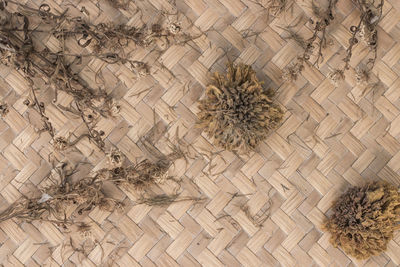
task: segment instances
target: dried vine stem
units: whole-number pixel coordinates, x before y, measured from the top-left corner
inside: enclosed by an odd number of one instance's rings
[[[308,63],[314,51],[317,50],[317,56],[316,60],[314,64],[318,67],[318,63],[323,62],[323,56],[322,49],[326,47],[327,43],[326,36],[327,31],[327,27],[331,24],[334,19],[334,10],[337,4],[338,0],[329,0],[327,8],[323,10],[317,6],[313,1],[312,4],[312,8],[313,12],[317,19],[316,21],[310,19],[310,23],[314,25],[313,34],[310,38],[305,40],[304,46],[305,48],[303,54],[300,56],[298,56],[296,62],[284,69],[282,77],[286,81],[293,81],[297,80],[299,74],[303,71],[305,67],[304,65]]]
[[[27,80],[29,83],[31,96],[33,100],[33,104],[28,100],[24,100],[24,104],[28,106],[35,106],[40,115],[43,123],[43,128],[39,130],[39,133],[46,131],[47,131],[54,140],[55,134],[55,130],[48,118],[45,114],[45,106],[43,102],[39,102],[35,92],[33,80],[28,77],[27,76]]]
[[[183,151],[177,150],[168,155],[159,156],[155,161],[145,160],[129,166],[123,166],[124,157],[121,152],[114,150],[108,156],[113,167],[99,170],[91,177],[84,177],[76,181],[71,176],[76,172],[75,168],[69,169],[66,163],[61,164],[56,170],[60,177],[60,182],[46,188],[42,192],[41,197],[29,198],[22,198],[13,204],[0,214],[0,222],[13,218],[18,218],[27,221],[40,220],[52,222],[62,226],[66,226],[74,223],[73,218],[73,214],[69,217],[65,212],[66,208],[72,206],[76,207],[75,212],[79,215],[92,210],[95,206],[103,210],[112,211],[118,208],[122,208],[123,204],[117,200],[106,196],[103,191],[104,183],[109,183],[119,186],[124,186],[131,187],[140,192],[144,192],[153,185],[160,184],[173,177],[168,176],[168,170],[175,160],[184,157]],[[160,195],[139,199],[136,204],[159,205],[166,205],[176,201],[196,200],[200,201],[200,199],[188,197],[178,198],[178,194],[172,196]]]
[[[359,42],[358,37],[366,43],[370,51],[370,56],[367,61],[365,67],[358,67],[356,70],[357,76],[356,74],[357,83],[368,82],[372,70],[375,64],[377,57],[378,37],[378,33],[376,28],[382,17],[382,11],[384,3],[384,0],[380,0],[376,6],[375,0],[352,0],[361,13],[358,25],[351,26],[350,30],[352,34],[351,38],[349,40],[349,45],[346,51],[346,55],[343,61],[345,64],[342,69],[334,69],[329,76],[331,80],[336,86],[340,80],[344,80],[345,76],[345,71],[350,69],[350,61],[353,54],[353,49]]]
[[[84,178],[77,182],[73,182],[71,177],[75,170],[67,170],[66,164],[63,164],[55,170],[60,174],[60,183],[50,186],[44,190],[42,196],[30,199],[24,198],[13,204],[0,214],[0,221],[4,221],[13,218],[18,218],[29,222],[35,220],[40,220],[53,222],[59,225],[65,226],[73,222],[65,213],[66,207],[70,205],[77,205],[77,214],[81,214],[85,211],[91,210],[94,206],[99,206],[104,209],[111,210],[120,203],[112,199],[108,198],[102,193],[103,181],[99,175],[92,177]]]

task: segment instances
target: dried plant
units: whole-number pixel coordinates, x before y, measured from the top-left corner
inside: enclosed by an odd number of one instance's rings
[[[88,134],[81,134],[80,136],[73,141],[69,141],[70,136],[68,139],[62,136],[57,136],[53,138],[53,146],[55,150],[60,151],[66,150],[67,148],[72,147],[77,144],[80,140],[86,137],[91,138],[95,138],[93,137],[92,137]],[[100,137],[97,141],[98,144],[102,147],[106,146],[105,145],[102,139]],[[103,136],[105,132],[101,131],[95,134],[98,134],[99,136]]]
[[[356,70],[356,78],[357,84],[367,83],[370,79],[370,70],[366,68],[361,67],[357,67]]]
[[[365,259],[371,256],[376,255],[387,249],[388,242],[392,239],[394,231],[400,228],[400,195],[397,187],[384,182],[374,182],[361,187],[352,187],[337,200],[333,206],[333,213],[325,223],[323,228],[331,233],[331,243],[336,247],[341,247],[345,253],[359,259]]]
[[[125,157],[121,151],[117,149],[113,149],[107,154],[109,162],[112,166],[118,167],[120,167],[123,165]]]
[[[316,5],[316,3],[312,0],[312,10],[316,18],[317,19],[310,19],[310,23],[314,25],[313,34],[310,38],[306,39],[302,47],[305,47],[302,55],[298,56],[296,61],[289,66],[284,69],[282,77],[286,81],[293,81],[297,80],[299,74],[304,70],[305,66],[308,62],[313,54],[314,51],[317,51],[317,57],[315,62],[316,66],[324,60],[322,49],[327,46],[327,29],[334,19],[334,10],[338,1],[339,0],[329,0],[326,9],[324,9]]]
[[[5,117],[9,112],[8,104],[3,102],[0,102],[0,117]]]
[[[283,117],[283,112],[279,106],[273,102],[272,98],[273,94],[271,90],[265,91],[262,86],[262,82],[257,79],[255,71],[250,66],[242,64],[236,65],[229,63],[226,77],[216,72],[213,77],[213,83],[206,87],[206,98],[200,101],[199,107],[200,111],[198,115],[200,122],[199,126],[204,128],[210,137],[214,137],[216,145],[228,150],[245,150],[254,149],[258,143],[265,139],[270,131],[277,128]]]
[[[163,194],[161,195],[156,195],[149,197],[141,197],[137,202],[136,200],[136,204],[145,204],[151,206],[165,206],[169,205],[173,203],[187,201],[192,201],[199,202],[205,200],[204,198],[192,197],[188,196],[184,197],[179,197],[179,194],[167,195]]]
[[[112,211],[116,206],[121,204],[117,201],[106,197],[102,191],[104,181],[100,175],[96,175],[93,177],[86,177],[76,182],[72,181],[71,177],[75,170],[67,170],[66,164],[62,164],[57,170],[60,176],[60,183],[52,185],[44,189],[42,195],[39,197],[29,199],[25,197],[13,204],[0,214],[0,221],[4,221],[11,218],[18,218],[26,221],[43,220],[54,222],[61,225],[65,225],[71,223],[71,219],[66,217],[65,211],[67,207],[72,205],[76,206],[77,214],[82,214],[83,212],[92,210],[96,205],[106,210]]]
[[[88,113],[104,116],[108,116],[112,115],[116,108],[115,102],[102,90],[96,90],[89,87],[84,80],[72,71],[72,65],[67,63],[65,51],[65,40],[69,35],[63,31],[61,35],[56,35],[57,31],[66,20],[65,13],[59,16],[50,13],[48,5],[42,4],[38,10],[36,10],[30,8],[17,13],[10,13],[6,8],[3,1],[0,6],[0,17],[8,18],[5,20],[1,20],[0,29],[0,41],[1,39],[0,51],[2,63],[15,68],[23,73],[31,89],[30,101],[29,99],[24,102],[28,106],[36,108],[42,118],[43,124],[41,131],[47,131],[54,139],[55,135],[55,130],[45,113],[45,107],[44,103],[39,101],[36,94],[37,89],[34,81],[38,78],[42,78],[47,81],[55,90],[55,96],[54,103],[57,99],[57,93],[59,89],[72,96],[74,100],[75,107],[67,108],[63,109],[81,116],[90,133],[84,135],[89,137],[100,149],[104,149],[103,141],[100,139],[101,133],[93,129],[94,127],[84,115]],[[61,51],[56,53],[51,52],[46,48],[40,51],[35,50],[37,46],[34,42],[33,32],[44,32],[39,28],[30,29],[31,20],[36,16],[29,16],[24,13],[34,13],[35,12],[46,22],[52,22],[54,29],[49,32],[59,38]],[[60,143],[58,138],[55,143],[56,147],[63,148],[65,144]],[[81,55],[71,55],[77,58],[81,58]]]
[[[346,55],[343,61],[345,65],[341,68],[336,68],[332,70],[328,77],[335,86],[338,86],[339,82],[345,80],[345,71],[350,68],[350,63],[353,53],[353,49],[359,42],[358,38],[364,41],[370,50],[370,56],[367,61],[365,68],[357,67],[357,83],[367,82],[376,60],[378,39],[376,28],[381,19],[384,0],[379,0],[379,4],[374,0],[352,0],[360,12],[360,20],[357,26],[351,26],[350,31],[352,35],[349,40],[349,44],[346,50]],[[313,34],[309,39],[305,39],[289,28],[284,30],[289,33],[288,39],[292,39],[304,49],[303,55],[297,57],[296,61],[291,64],[283,70],[282,78],[286,81],[295,81],[305,68],[305,64],[309,64],[310,58],[316,53],[316,59],[314,64],[318,67],[319,63],[324,62],[323,50],[327,45],[327,29],[334,19],[334,10],[337,4],[338,0],[329,0],[327,8],[325,9],[317,5],[315,1],[312,1],[311,8],[315,17],[314,19],[310,18],[310,23],[314,25]]]
[[[175,160],[185,157],[183,153],[178,146],[174,148],[177,149],[168,155],[165,155],[159,152],[154,156],[155,160],[150,160],[146,159],[136,164],[124,167],[125,166],[116,167],[109,169],[105,169],[98,171],[105,177],[104,179],[108,180],[117,185],[130,186],[139,191],[144,191],[151,186],[157,184],[162,184],[171,178],[168,174],[169,168],[173,165]],[[118,158],[121,156],[118,152],[112,152],[111,155]]]
[[[155,184],[161,184],[165,182],[168,177],[167,173],[169,166],[169,162],[160,161],[153,163],[148,160],[145,160],[137,164],[127,167],[117,167],[107,171],[110,180],[114,183],[118,185],[129,185],[133,186],[136,190],[143,190]]]
[[[250,207],[246,204],[242,206],[241,205],[241,209],[249,220],[257,227],[262,227],[265,222],[270,216],[270,214],[271,200],[269,200],[268,204],[263,210],[256,214],[252,214],[250,210]]]
[[[353,53],[353,48],[359,43],[358,36],[367,45],[370,51],[370,56],[368,59],[364,68],[360,67],[356,69],[357,84],[369,82],[370,74],[375,64],[377,57],[378,37],[377,26],[381,19],[382,15],[382,9],[384,4],[384,0],[380,0],[376,6],[375,0],[352,0],[360,11],[360,20],[357,26],[353,25],[350,29],[352,35],[349,41],[349,45],[346,51],[346,55],[343,60],[345,64],[343,68],[340,70],[343,74],[342,80],[344,80],[344,72],[350,68],[350,63]],[[333,83],[337,86],[337,81]]]
[[[336,69],[334,70],[328,74],[328,80],[329,78],[331,82],[336,88],[339,84],[339,82],[344,80],[345,78],[344,71],[340,69]]]
[[[42,89],[36,82],[38,77],[43,80],[54,89],[54,103],[57,102],[58,91],[62,91],[72,96],[74,101],[67,108],[58,104],[57,107],[64,111],[80,117],[88,129],[88,133],[84,133],[83,137],[87,137],[101,150],[105,150],[102,132],[94,129],[100,117],[114,117],[119,111],[120,107],[110,96],[105,88],[92,88],[76,71],[84,58],[96,58],[110,64],[123,64],[128,67],[140,77],[150,74],[149,67],[143,62],[132,60],[125,56],[125,48],[136,46],[146,47],[159,45],[162,49],[166,49],[172,44],[185,44],[191,40],[197,39],[185,33],[178,22],[159,23],[137,27],[107,23],[93,24],[80,17],[69,16],[68,9],[61,13],[53,13],[48,4],[42,4],[37,8],[33,8],[16,1],[6,0],[0,3],[0,63],[13,67],[24,75],[31,88],[31,98],[28,105],[36,109],[40,113],[44,125],[42,131],[47,131],[54,140],[56,136],[56,131],[45,113],[45,105],[36,97],[36,92]],[[70,53],[67,46],[73,42],[89,53],[83,54]],[[53,46],[41,48],[43,44],[38,42],[45,34],[54,38]],[[68,147],[58,139],[54,144],[59,150]],[[117,5],[128,3],[125,1],[110,1]],[[101,73],[96,73],[96,78],[102,78]],[[19,12],[13,12],[8,10],[15,10],[15,4]],[[82,135],[76,139],[82,140]],[[12,4],[14,8],[7,8]]]
[[[87,238],[92,236],[92,232],[91,229],[92,229],[91,225],[84,222],[81,222],[77,224],[77,228],[76,230],[80,235],[83,238]]]
[[[33,82],[31,78],[27,77],[27,80],[29,83],[31,91],[30,90],[31,97],[33,100],[33,102],[29,101],[31,100],[26,99],[23,103],[29,107],[31,107],[36,108],[40,115],[42,123],[43,123],[43,128],[39,130],[39,133],[46,132],[48,132],[51,137],[54,138],[55,136],[55,130],[52,125],[48,117],[46,116],[45,111],[45,106],[43,102],[39,102],[39,100],[37,99],[35,91],[33,87]]]

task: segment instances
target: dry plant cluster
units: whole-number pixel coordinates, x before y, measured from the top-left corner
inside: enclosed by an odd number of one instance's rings
[[[13,1],[3,1],[0,6],[0,59],[1,63],[15,68],[23,73],[31,88],[30,96],[24,103],[30,107],[35,108],[40,113],[43,123],[42,131],[48,132],[53,139],[55,148],[62,149],[75,144],[84,137],[88,137],[100,149],[104,151],[104,132],[95,129],[96,123],[100,117],[114,117],[119,111],[120,107],[108,93],[109,89],[102,86],[93,89],[76,71],[86,58],[95,58],[110,64],[124,64],[140,77],[148,75],[150,70],[146,63],[119,56],[125,54],[124,49],[131,45],[145,47],[161,45],[165,47],[174,42],[186,43],[191,37],[181,32],[180,26],[173,24],[164,27],[160,24],[145,25],[140,28],[110,23],[93,24],[79,17],[71,17],[67,11],[59,15],[52,13],[49,5],[43,4],[37,9],[26,6]],[[67,107],[58,104],[57,107],[63,111],[80,118],[87,127],[88,133],[81,136],[71,143],[65,136],[57,136],[57,129],[54,128],[47,115],[44,103],[39,99],[37,94],[41,92],[43,85],[37,82],[42,78],[54,91],[54,103],[57,102],[58,91],[61,91],[73,97],[73,102]],[[54,38],[58,41],[58,47],[50,49],[37,42],[37,34],[47,34]],[[80,47],[85,53],[74,54],[67,50],[70,45]],[[7,5],[16,5],[20,11],[16,12],[8,11]],[[96,77],[102,79],[101,73],[97,73]]]
[[[92,176],[75,179],[72,177],[76,170],[69,168],[68,164],[64,163],[59,166],[56,170],[59,175],[59,182],[43,189],[41,196],[30,198],[23,198],[13,204],[0,214],[0,222],[12,218],[22,219],[29,222],[35,220],[49,221],[65,227],[70,224],[74,223],[74,214],[66,214],[70,207],[74,207],[71,210],[75,211],[77,216],[92,210],[96,207],[111,212],[117,209],[123,208],[123,203],[105,195],[104,190],[104,185],[108,183],[119,186],[131,187],[139,192],[144,192],[153,185],[164,183],[169,177],[167,173],[169,168],[173,163],[173,161],[184,156],[181,151],[176,152],[158,159],[154,163],[147,159],[135,164],[127,166],[123,166],[124,157],[119,150],[114,150],[109,154],[110,162],[113,167],[99,170]],[[147,198],[143,197],[139,199],[137,204],[155,202],[162,205],[177,201],[196,200],[200,199],[190,197],[178,198],[178,194],[170,196],[163,195]]]
[[[347,254],[359,259],[365,259],[378,254],[385,250],[389,241],[393,238],[393,232],[400,228],[400,194],[398,188],[387,183],[382,182],[368,183],[362,187],[355,187],[351,188],[339,198],[333,206],[333,213],[325,223],[324,228],[331,233],[331,243],[336,247],[341,247]]]
[[[349,30],[352,34],[343,59],[344,64],[342,68],[335,68],[329,74],[329,78],[335,86],[338,86],[340,81],[345,80],[345,71],[349,70],[354,47],[360,42],[360,40],[364,42],[370,51],[370,56],[365,64],[360,64],[356,69],[358,83],[368,82],[377,57],[378,35],[376,28],[381,19],[384,0],[374,1],[376,0],[353,0],[354,4],[360,12],[360,19],[358,25],[351,26]],[[333,24],[335,17],[335,10],[338,0],[329,0],[326,7],[319,6],[318,2],[312,1],[312,9],[314,18],[310,18],[310,24],[313,25],[313,34],[310,38],[306,39],[289,29],[285,29],[289,33],[289,37],[295,40],[304,50],[302,55],[298,56],[295,62],[283,70],[283,79],[287,81],[295,81],[305,68],[306,64],[317,66],[324,61],[323,51],[328,45],[328,27]],[[313,63],[309,62],[314,56]]]
[[[100,73],[95,74],[101,81],[99,88],[92,88],[77,72],[84,59],[93,58],[101,60],[108,64],[123,64],[128,67],[140,77],[150,74],[150,69],[145,63],[129,59],[124,50],[131,46],[152,49],[164,49],[173,43],[183,44],[193,38],[183,32],[179,25],[172,23],[165,25],[159,23],[137,27],[107,23],[93,24],[79,16],[70,16],[68,10],[60,14],[54,14],[48,4],[41,4],[37,9],[14,1],[9,0],[0,2],[0,63],[13,68],[23,75],[30,87],[30,92],[24,104],[37,110],[40,115],[43,125],[39,133],[46,132],[51,136],[54,149],[62,151],[75,145],[84,138],[89,138],[101,151],[106,152],[105,135],[104,131],[95,129],[99,117],[115,117],[119,111],[119,106],[109,94],[109,88],[104,88],[104,81]],[[161,157],[154,161],[144,160],[140,163],[123,166],[124,156],[120,151],[111,150],[109,157],[112,168],[99,170],[93,176],[76,179],[70,178],[75,171],[67,170],[65,163],[57,171],[61,180],[54,185],[44,188],[41,196],[30,198],[22,198],[0,214],[0,222],[12,218],[19,218],[27,221],[38,220],[45,220],[65,225],[73,222],[72,214],[65,214],[66,207],[76,206],[76,213],[79,215],[96,207],[112,211],[116,206],[121,206],[120,202],[106,196],[103,191],[104,184],[109,183],[119,186],[130,186],[143,193],[153,185],[162,183],[168,179],[167,171],[176,159],[184,155],[177,149],[170,155]],[[69,95],[74,99],[69,106],[56,105],[60,110],[81,119],[88,131],[71,141],[70,137],[60,136],[48,117],[44,102],[40,100],[41,93],[48,87],[53,88],[54,96],[53,103],[56,104],[59,91]],[[155,203],[162,204],[192,199],[189,197],[181,199],[175,194],[171,196],[164,195],[141,199],[141,203]],[[49,48],[39,42],[43,36],[55,38],[57,46]],[[127,8],[130,1],[109,1],[114,7]],[[2,117],[8,114],[8,103],[0,103],[0,113]],[[69,47],[79,47],[82,53],[71,53]]]
[[[200,121],[199,126],[204,127],[209,136],[214,138],[216,145],[228,150],[243,150],[245,151],[253,149],[262,141],[266,138],[269,132],[277,128],[283,117],[283,110],[272,101],[273,92],[270,90],[266,91],[262,86],[262,82],[259,81],[254,70],[249,65],[229,63],[226,76],[216,73],[213,75],[213,83],[206,87],[206,98],[200,101],[199,107],[200,111],[198,115]]]

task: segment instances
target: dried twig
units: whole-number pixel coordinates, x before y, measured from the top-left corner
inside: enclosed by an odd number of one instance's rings
[[[0,101],[0,117],[2,117],[2,118],[6,116],[9,112],[9,108],[7,103]]]
[[[284,69],[283,74],[283,79],[287,81],[292,81],[297,80],[298,75],[304,70],[305,66],[310,59],[314,51],[317,50],[317,56],[315,64],[318,68],[318,64],[324,60],[322,49],[326,47],[327,43],[326,37],[327,31],[327,27],[331,24],[334,19],[334,10],[338,1],[339,0],[329,0],[327,8],[323,10],[316,5],[314,1],[312,3],[312,8],[313,12],[317,19],[316,21],[310,18],[310,22],[314,25],[313,34],[310,38],[308,38],[302,46],[306,46],[302,55],[298,56],[296,62]]]
[[[366,43],[370,51],[370,56],[366,63],[366,67],[358,67],[356,70],[357,83],[368,82],[372,70],[375,64],[377,57],[378,37],[378,33],[376,28],[382,17],[382,11],[384,0],[380,0],[376,6],[375,4],[375,0],[354,0],[355,5],[361,11],[359,24],[349,27],[352,35],[349,41],[349,45],[346,51],[346,55],[343,61],[346,64],[340,69],[335,69],[330,73],[329,77],[333,83],[333,84],[337,86],[339,81],[344,80],[345,76],[344,75],[345,71],[350,69],[350,63],[355,45],[359,43],[358,37]]]

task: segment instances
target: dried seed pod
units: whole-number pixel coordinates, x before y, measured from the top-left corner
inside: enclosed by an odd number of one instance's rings
[[[331,243],[336,247],[341,247],[345,253],[359,259],[366,259],[371,256],[376,255],[386,250],[388,242],[393,238],[393,232],[400,228],[400,195],[397,187],[384,182],[369,183],[362,187],[352,187],[339,198],[333,205],[333,213],[322,227],[331,233]]]
[[[116,167],[121,167],[124,161],[124,156],[122,152],[120,150],[116,149],[112,149],[108,155],[107,154],[110,164],[111,164]]]
[[[213,79],[213,83],[206,87],[206,98],[200,101],[199,110],[200,127],[204,127],[209,136],[215,138],[215,144],[228,150],[245,150],[254,149],[261,141],[265,139],[270,131],[276,129],[281,121],[283,116],[283,112],[279,106],[272,101],[272,91],[265,92],[262,87],[262,83],[257,78],[254,70],[248,65],[242,64],[234,65],[230,62],[226,76],[215,73]]]

